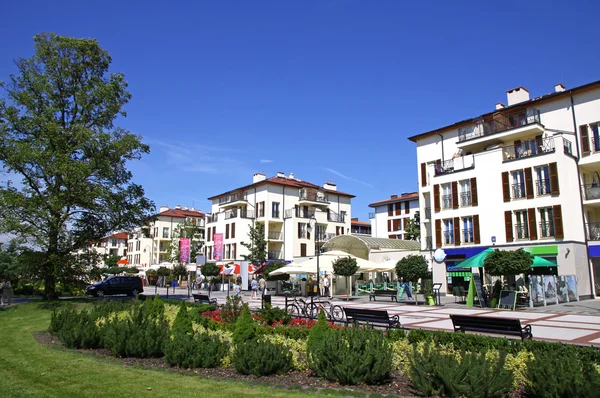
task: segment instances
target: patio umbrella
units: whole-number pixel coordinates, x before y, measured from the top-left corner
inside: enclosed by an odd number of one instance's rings
[[[378,264],[355,256],[342,251],[330,251],[322,253],[319,257],[319,271],[331,274],[333,273],[333,262],[342,257],[350,257],[355,259],[359,268],[359,272],[366,272],[360,269],[369,269],[376,268]],[[303,268],[306,272],[301,273],[317,273],[317,257],[315,256],[306,261],[299,263],[292,262],[289,266],[298,266]]]
[[[271,272],[270,275],[276,276],[274,275],[293,274],[316,274],[316,269],[313,271],[304,267],[297,265],[292,265],[288,266],[285,266],[276,270]]]
[[[484,262],[488,255],[495,250],[491,248],[488,248],[480,253],[460,263],[455,266],[457,268],[479,268],[484,267]]]
[[[359,264],[359,271],[357,272],[385,272],[394,271],[397,263],[399,261],[395,260],[391,260],[380,263],[376,263],[374,267],[369,265],[365,265],[361,266]]]
[[[557,264],[538,256],[534,256],[533,258],[533,262],[531,266],[532,267],[557,267]]]
[[[128,261],[126,257],[122,257],[118,262],[117,260],[117,265],[127,265],[129,264]]]

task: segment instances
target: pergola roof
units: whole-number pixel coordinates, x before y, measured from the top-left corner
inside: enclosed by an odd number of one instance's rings
[[[337,250],[343,251],[364,259],[368,260],[369,254],[371,250],[393,250],[416,251],[420,251],[420,242],[416,241],[392,239],[368,237],[364,236],[346,235],[339,235],[326,242],[322,247],[324,251]]]

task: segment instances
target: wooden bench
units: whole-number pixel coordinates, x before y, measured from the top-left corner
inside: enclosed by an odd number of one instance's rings
[[[346,323],[354,323],[363,324],[367,323],[374,326],[383,326],[387,328],[396,328],[401,327],[399,317],[399,315],[389,316],[387,310],[378,310],[343,307],[346,317]]]
[[[217,304],[217,299],[215,298],[209,298],[209,296],[205,294],[192,294],[195,303],[196,302],[202,304],[218,305]]]
[[[376,301],[376,297],[379,296],[379,297],[383,296],[390,297],[392,301],[398,301],[397,298],[398,291],[396,290],[373,290],[373,291],[369,293],[369,300],[372,301],[370,300]]]
[[[451,314],[450,317],[453,323],[455,333],[456,332],[464,332],[468,331],[495,334],[509,335],[516,336],[520,336],[522,340],[527,339],[532,339],[533,337],[531,330],[531,326],[529,325],[523,327],[519,319],[509,319],[497,317],[490,317],[466,315],[457,315]]]

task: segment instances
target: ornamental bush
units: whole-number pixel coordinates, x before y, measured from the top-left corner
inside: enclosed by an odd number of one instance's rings
[[[500,250],[496,249],[487,256],[484,261],[485,272],[490,275],[498,276],[509,275],[519,275],[527,272],[533,263],[533,256],[521,248],[514,250]]]
[[[406,282],[416,282],[422,278],[426,278],[430,275],[427,262],[424,256],[420,255],[410,255],[398,261],[396,265],[396,273],[399,279],[401,279]]]
[[[270,326],[275,323],[279,323],[283,325],[287,325],[292,319],[288,312],[283,309],[277,307],[273,307],[270,303],[266,303],[264,309],[258,311],[257,314],[262,322],[263,325]]]
[[[67,348],[96,348],[100,347],[100,332],[96,322],[96,318],[93,313],[83,310],[79,312],[72,306],[71,305],[59,312],[55,310],[51,316],[50,332],[56,336]]]
[[[237,372],[244,375],[266,376],[274,374],[285,374],[290,370],[292,363],[292,356],[289,350],[280,344],[276,344],[266,340],[262,340],[258,341],[250,340],[237,345],[232,359],[232,363]]]
[[[206,333],[199,333],[195,335],[183,333],[175,333],[172,339],[168,339],[164,347],[165,361],[171,365],[177,365],[184,368],[213,368],[219,366],[229,350],[228,346],[222,339],[215,335],[210,335]]]
[[[327,318],[323,309],[321,309],[319,313],[317,322],[310,330],[307,341],[306,345],[307,349],[307,359],[310,368],[313,369],[317,366],[312,363],[313,356],[317,356],[321,354],[323,342],[326,335],[332,328],[330,324],[328,323]]]
[[[309,367],[321,377],[344,384],[378,384],[389,380],[392,366],[392,352],[381,331],[368,328],[360,328],[353,327],[339,330],[333,329],[325,332],[322,339],[322,343],[311,345],[311,350],[309,354]]]
[[[244,304],[242,312],[235,325],[235,328],[233,332],[233,345],[237,347],[239,345],[246,342],[253,341],[257,339],[257,325],[252,316],[249,309],[248,305]]]
[[[191,317],[188,312],[188,309],[185,302],[182,300],[171,330],[172,335],[181,334],[186,334],[193,335],[192,321]]]

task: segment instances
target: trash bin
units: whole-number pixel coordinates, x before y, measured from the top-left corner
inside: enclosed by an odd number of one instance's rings
[[[271,304],[271,295],[263,295],[262,297],[263,305],[269,304],[270,306]]]

